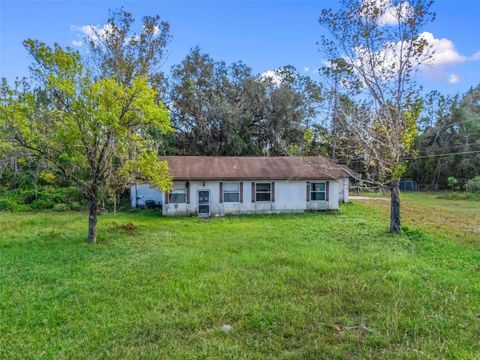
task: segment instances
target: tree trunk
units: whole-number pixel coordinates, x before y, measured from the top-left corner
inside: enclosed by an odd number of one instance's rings
[[[94,199],[89,201],[89,220],[88,239],[88,243],[93,244],[97,243],[96,242],[96,236],[97,214],[97,204],[96,199]]]
[[[337,140],[337,121],[338,101],[337,96],[338,80],[338,76],[339,75],[335,74],[334,85],[334,100],[332,122],[332,161],[336,162]]]
[[[400,206],[400,196],[399,181],[395,181],[395,182],[391,184],[390,188],[391,194],[391,203],[390,226],[390,233],[401,233]]]

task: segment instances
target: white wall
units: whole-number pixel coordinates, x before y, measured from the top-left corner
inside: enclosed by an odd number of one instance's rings
[[[145,206],[145,201],[150,200],[155,201],[155,204],[160,205],[163,203],[163,192],[155,188],[151,187],[147,184],[138,184],[136,185],[132,185],[130,189],[130,198],[132,207],[141,206]]]
[[[343,201],[346,203],[350,202],[349,201],[349,191],[350,179],[348,178],[344,178],[343,181]]]
[[[340,180],[339,189],[339,197],[340,201],[342,201],[346,203],[349,202],[349,178],[345,178]]]
[[[210,213],[213,214],[267,212],[299,212],[307,210],[329,210],[338,209],[339,195],[339,188],[344,185],[342,180],[329,182],[329,201],[311,201],[307,202],[306,195],[306,191],[307,181],[275,181],[275,202],[251,202],[251,181],[243,181],[243,202],[233,203],[220,203],[219,188],[220,181],[204,181],[206,182],[194,181],[190,182],[190,204],[163,204],[163,213],[166,215],[175,215],[196,214],[198,206],[198,190],[210,190]],[[185,186],[184,182],[174,182],[175,188],[180,188]],[[224,184],[229,182],[223,181]]]

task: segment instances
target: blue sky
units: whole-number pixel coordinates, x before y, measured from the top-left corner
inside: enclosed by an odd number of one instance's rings
[[[335,6],[335,1],[115,1],[0,1],[0,75],[12,80],[17,76],[27,75],[30,61],[22,45],[24,39],[32,37],[50,43],[56,42],[72,46],[72,42],[81,38],[81,32],[72,30],[72,26],[104,25],[109,10],[123,6],[134,14],[137,19],[144,15],[158,14],[170,23],[173,37],[168,47],[168,57],[163,67],[165,72],[174,64],[179,63],[191,47],[198,46],[216,59],[231,62],[241,60],[259,73],[290,63],[304,73],[316,77],[314,70],[320,67],[323,59],[316,45],[323,31],[317,20],[322,8]],[[439,50],[437,65],[432,69],[420,75],[420,82],[427,90],[435,89],[451,94],[464,91],[480,83],[480,36],[478,32],[480,20],[480,1],[440,0],[435,3],[434,9],[437,13],[437,20],[426,28]]]

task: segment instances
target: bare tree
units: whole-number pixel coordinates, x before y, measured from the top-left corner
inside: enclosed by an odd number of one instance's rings
[[[363,146],[359,155],[364,159],[369,175],[369,181],[381,186],[388,186],[391,192],[391,207],[390,232],[401,232],[400,214],[399,181],[406,168],[407,158],[411,152],[417,133],[416,121],[420,113],[419,88],[415,81],[415,73],[421,65],[427,64],[431,58],[431,49],[427,41],[422,35],[423,26],[434,19],[434,14],[431,10],[432,0],[342,0],[338,10],[324,9],[319,20],[320,24],[326,27],[329,33],[320,40],[321,49],[332,63],[341,59],[345,61],[348,75],[356,77],[361,85],[361,90],[355,99],[358,106],[338,108],[344,113],[338,117]]]

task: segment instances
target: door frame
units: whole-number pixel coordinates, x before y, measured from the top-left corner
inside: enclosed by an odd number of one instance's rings
[[[201,189],[197,189],[197,214],[200,216],[210,216],[211,212],[211,191],[212,190],[203,188]],[[208,192],[208,203],[200,203],[200,199],[199,192],[200,192],[203,191]],[[200,205],[207,205],[208,207],[208,213],[200,213],[199,209]]]

